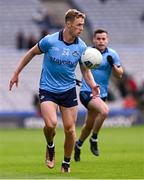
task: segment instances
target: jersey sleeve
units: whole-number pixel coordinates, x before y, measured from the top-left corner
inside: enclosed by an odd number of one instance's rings
[[[49,35],[46,36],[39,41],[38,44],[39,48],[42,53],[46,53],[48,51],[49,45]]]
[[[113,54],[114,64],[117,66],[121,66],[121,63],[120,58],[117,52],[115,51]]]

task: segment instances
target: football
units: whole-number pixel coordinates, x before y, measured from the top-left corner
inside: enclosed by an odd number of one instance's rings
[[[102,55],[100,51],[95,48],[89,47],[84,51],[84,52],[81,57],[81,60],[82,62],[87,68],[92,69],[96,68],[101,64],[102,60]]]

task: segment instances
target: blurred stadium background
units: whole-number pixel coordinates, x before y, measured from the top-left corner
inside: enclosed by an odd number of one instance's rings
[[[11,127],[39,127],[43,126],[43,122],[37,110],[36,106],[37,102],[35,98],[38,92],[40,71],[42,62],[42,56],[38,56],[25,68],[20,77],[19,89],[15,88],[10,92],[8,89],[9,81],[13,72],[18,64],[20,59],[29,48],[37,42],[45,34],[54,32],[62,28],[63,24],[64,12],[71,8],[77,8],[86,13],[87,19],[85,29],[82,35],[83,40],[89,45],[92,45],[91,41],[93,31],[98,28],[104,28],[109,32],[110,40],[110,46],[116,50],[119,54],[125,71],[125,75],[122,81],[117,81],[111,76],[110,87],[109,104],[110,112],[108,120],[103,125],[107,127],[129,127],[132,125],[144,123],[144,65],[143,61],[144,57],[144,5],[143,0],[60,0],[4,0],[0,0],[0,128]],[[79,102],[79,111],[77,125],[81,125],[83,123],[86,111]],[[80,79],[81,75],[77,67],[77,78]],[[61,120],[59,117],[59,126],[61,126]],[[79,87],[77,89],[79,92]]]

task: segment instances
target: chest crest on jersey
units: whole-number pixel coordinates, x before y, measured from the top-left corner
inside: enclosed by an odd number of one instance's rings
[[[78,52],[76,51],[75,51],[71,54],[75,57],[79,57],[80,56]]]

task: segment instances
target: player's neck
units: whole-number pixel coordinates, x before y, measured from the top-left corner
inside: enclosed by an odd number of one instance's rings
[[[67,31],[69,30],[64,29],[63,32],[63,38],[64,42],[69,43],[73,43],[76,37],[74,37]]]

